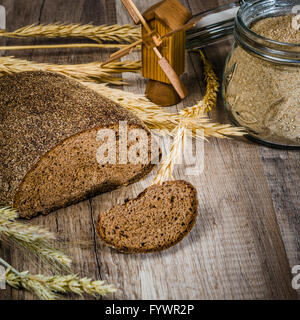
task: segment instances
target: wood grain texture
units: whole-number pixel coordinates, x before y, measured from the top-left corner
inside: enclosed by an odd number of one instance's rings
[[[244,140],[212,140],[204,145],[204,171],[200,171],[202,150],[198,149],[199,171],[195,176],[187,176],[184,164],[175,168],[175,177],[188,180],[197,187],[199,195],[199,214],[196,226],[191,233],[182,243],[162,253],[146,255],[125,255],[112,250],[99,241],[94,231],[99,212],[106,210],[128,198],[134,197],[153,182],[154,172],[138,183],[97,197],[46,216],[34,219],[30,222],[45,226],[59,234],[60,238],[68,243],[66,250],[74,260],[74,271],[83,276],[97,277],[119,286],[120,290],[111,298],[124,299],[296,299],[296,293],[291,286],[291,266],[300,263],[299,185],[300,181],[299,152],[268,149]],[[9,30],[36,22],[44,23],[56,21],[88,23],[92,21],[96,24],[132,23],[120,0],[78,0],[75,7],[72,0],[0,0],[7,9]],[[18,57],[56,63],[79,63],[107,59],[111,51],[69,49],[62,51],[56,50],[25,52],[15,52]],[[199,55],[190,52],[187,56],[186,71],[182,78],[190,92],[189,96],[177,106],[167,109],[175,111],[199,101],[205,92]],[[33,272],[45,272],[43,266],[30,263],[28,258],[15,249],[2,244],[0,248],[0,255],[7,259],[19,270],[29,269]],[[206,54],[214,64],[220,78],[226,56],[232,42],[227,40],[205,49]],[[183,4],[194,13],[207,10],[230,1],[215,0],[211,1],[185,0]],[[146,82],[140,75],[127,74],[123,76],[130,84],[123,89],[131,92],[144,93]],[[9,289],[0,291],[0,299],[36,299],[31,294]],[[210,114],[215,121],[226,122],[227,118],[220,98],[218,107]],[[135,0],[139,9],[144,10],[157,0]],[[18,40],[18,43],[44,43],[44,40]],[[164,152],[170,147],[170,141],[164,140],[161,145]],[[13,44],[16,40],[1,40],[1,44]],[[139,53],[131,53],[131,59],[139,58]],[[57,43],[61,40],[45,40],[50,43]]]

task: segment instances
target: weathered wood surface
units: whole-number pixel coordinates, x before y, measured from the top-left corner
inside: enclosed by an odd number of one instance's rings
[[[182,165],[175,170],[175,178],[183,178],[193,183],[199,191],[199,215],[197,223],[190,235],[180,244],[162,253],[146,255],[125,255],[112,250],[98,241],[94,231],[98,213],[129,197],[135,196],[153,182],[154,172],[138,183],[111,193],[105,194],[52,214],[34,219],[32,223],[43,225],[58,233],[62,239],[68,242],[66,250],[74,259],[74,271],[83,276],[104,279],[119,286],[120,290],[112,298],[125,299],[294,299],[298,296],[291,286],[291,268],[300,262],[300,236],[299,197],[300,173],[299,152],[275,150],[262,147],[244,140],[222,140],[212,139],[205,147],[205,165],[203,173],[185,177],[185,169]],[[88,23],[92,21],[96,24],[132,23],[120,0],[77,0],[75,5],[73,0],[0,0],[0,4],[6,7],[8,15],[7,25],[10,30],[35,22],[46,23],[56,21]],[[76,63],[103,60],[108,57],[110,52],[86,49],[14,52],[15,56],[43,62],[66,63]],[[202,68],[197,54],[191,52],[187,57],[186,73],[183,78],[190,92],[189,97],[173,109],[177,110],[193,104],[203,96],[205,88],[201,74]],[[2,244],[0,254],[19,270],[29,269],[33,272],[45,272],[41,266],[32,265],[19,251]],[[205,49],[207,55],[214,64],[220,77],[231,42],[225,41]],[[194,13],[206,10],[227,2],[218,0],[210,1],[186,0],[182,3]],[[140,93],[144,92],[146,82],[138,75],[127,74],[123,76],[131,83],[124,90]],[[35,299],[31,294],[9,289],[0,291],[0,299]],[[220,100],[218,107],[211,115],[214,120],[223,122],[227,120]],[[157,0],[136,0],[138,7],[143,10]],[[1,40],[1,43],[12,43],[17,40]],[[37,40],[23,41],[17,43],[39,42]],[[133,53],[131,59],[138,58],[138,53]],[[168,148],[168,143],[163,142],[163,149]]]

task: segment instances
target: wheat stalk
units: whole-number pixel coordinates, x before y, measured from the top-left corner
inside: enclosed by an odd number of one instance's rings
[[[167,130],[171,135],[174,130],[181,123],[188,129],[193,131],[194,134],[198,130],[202,129],[206,138],[210,137],[225,138],[229,136],[240,136],[244,135],[243,128],[239,128],[226,124],[213,123],[204,112],[196,117],[186,117],[181,113],[170,113],[165,111],[160,107],[148,100],[145,96],[117,89],[110,88],[104,84],[98,84],[90,82],[81,81],[82,84],[96,91],[100,94],[120,105],[137,115],[150,129]]]
[[[22,288],[35,294],[42,300],[54,300],[58,298],[58,294],[74,293],[81,296],[85,293],[94,296],[102,295],[103,296],[116,292],[116,289],[111,285],[106,285],[104,281],[98,280],[94,281],[88,278],[80,278],[76,275],[71,274],[69,275],[61,275],[47,276],[39,274],[35,275],[30,274],[28,271],[19,272],[8,264],[7,262],[0,258],[0,263],[7,268],[5,273],[3,276],[3,280],[12,287],[16,289],[20,289]]]
[[[128,24],[124,25],[105,25],[95,26],[91,24],[81,25],[83,24],[69,24],[55,23],[53,24],[43,24],[39,25],[35,24],[23,27],[11,32],[4,30],[0,31],[0,37],[18,38],[37,37],[49,38],[64,37],[81,37],[90,39],[99,43],[106,41],[114,41],[119,43],[128,42],[133,42],[141,38],[141,31],[140,27],[133,26]]]
[[[174,141],[171,147],[170,151],[165,157],[161,163],[158,171],[155,178],[154,179],[153,184],[161,184],[166,180],[170,179],[174,180],[173,174],[174,166],[176,161],[180,155],[181,148],[184,142],[185,137],[186,133],[186,129],[184,126],[180,125],[176,129],[176,133],[174,137]]]
[[[88,81],[100,81],[118,85],[124,84],[121,78],[110,76],[113,74],[118,74],[124,72],[131,72],[136,73],[140,71],[141,67],[141,61],[132,61],[112,62],[102,67],[101,62],[93,62],[84,64],[64,65],[60,65],[45,63],[40,63],[19,59],[12,57],[0,57],[0,76],[7,74],[17,73],[27,71],[45,71],[58,73],[77,79]]]
[[[217,103],[217,95],[219,88],[219,84],[210,62],[205,57],[202,51],[199,51],[201,59],[204,65],[204,73],[207,85],[206,88],[206,93],[203,99],[197,103],[193,107],[189,107],[179,112],[179,123],[174,130],[176,133],[170,151],[162,161],[153,182],[155,184],[161,184],[166,180],[170,179],[173,180],[174,178],[172,173],[174,168],[175,163],[180,153],[182,144],[185,138],[186,133],[186,129],[191,129],[193,130],[198,129],[202,129],[205,137],[212,137],[223,138],[229,135],[235,135],[239,136],[244,134],[243,129],[239,128],[235,128],[230,125],[225,125],[213,123],[210,121],[204,112],[210,111]],[[194,128],[191,128],[191,122],[195,121],[198,122],[200,126],[195,125]]]
[[[110,49],[121,49],[127,47],[127,45],[119,44],[102,44],[82,43],[75,43],[73,44],[64,44],[44,45],[34,45],[4,46],[0,46],[0,50],[8,51],[13,50],[23,50],[44,49],[62,49],[79,48],[77,49],[84,48],[94,48],[101,49],[99,48]]]
[[[195,117],[202,116],[203,112],[207,112],[212,110],[212,108],[216,106],[217,100],[217,95],[219,91],[219,84],[218,79],[213,69],[212,65],[206,58],[203,52],[200,49],[199,53],[204,66],[204,76],[206,83],[206,93],[203,99],[195,104],[194,106],[186,108],[179,113],[184,117]]]
[[[69,270],[71,265],[71,259],[60,251],[52,247],[52,244],[56,239],[55,235],[47,230],[37,226],[21,223],[14,220],[18,218],[18,214],[15,210],[7,208],[0,208],[0,235],[1,239],[7,241],[8,243],[12,242],[22,248],[28,250],[37,256],[43,261],[51,265],[59,270]]]
[[[81,296],[85,293],[94,296],[100,295],[103,296],[116,292],[116,289],[111,285],[105,285],[105,282],[98,280],[94,281],[88,278],[80,278],[76,275],[56,276],[32,275],[27,272],[22,272],[21,276],[17,275],[9,270],[8,269],[5,275],[7,283],[11,286],[17,289],[23,288],[36,294],[43,300],[53,300],[58,298],[57,293],[73,293],[77,294]]]

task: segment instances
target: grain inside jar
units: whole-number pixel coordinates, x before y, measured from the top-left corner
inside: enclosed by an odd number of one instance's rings
[[[300,66],[294,66],[278,64],[261,59],[247,52],[239,46],[233,52],[228,62],[229,68],[231,72],[228,77],[225,98],[231,109],[231,113],[240,125],[242,125],[255,135],[262,139],[274,141],[280,144],[293,144],[300,145]],[[266,38],[277,41],[294,44],[300,44],[300,30],[295,27],[295,20],[293,15],[266,18],[255,23],[251,28],[254,32]]]

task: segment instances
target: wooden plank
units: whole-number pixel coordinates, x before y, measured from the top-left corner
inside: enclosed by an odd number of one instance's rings
[[[299,166],[300,165],[298,152],[280,150],[276,150],[260,146],[259,153],[264,171],[269,187],[277,220],[283,240],[290,266],[290,270],[294,266],[300,264],[299,236],[300,232],[299,211],[299,199],[297,195],[299,187],[299,177],[300,173]],[[221,79],[227,53],[231,48],[233,37],[206,48],[205,51],[209,58],[213,62],[220,79]],[[224,122],[228,121],[226,113],[222,111],[224,105],[220,104],[218,110],[212,111],[211,116],[215,121]],[[203,10],[202,3],[195,1],[191,2],[190,6],[195,14]],[[216,1],[212,1],[210,5],[215,6]],[[222,1],[223,5],[231,1]],[[300,290],[298,290],[298,295],[300,298]],[[194,58],[193,63],[197,65]]]
[[[217,45],[213,45],[206,48],[206,53],[215,66],[220,79],[222,78],[222,74],[223,68],[225,61],[226,56],[230,49],[232,44],[232,40],[227,40],[220,42]],[[227,120],[227,116],[225,112],[223,112],[223,105],[219,103],[219,107],[216,110],[212,112],[211,116],[215,121],[226,122]],[[197,13],[204,10],[203,3],[195,1],[189,1],[189,5],[193,12],[193,13]],[[290,233],[291,240],[292,238],[294,242],[297,241],[299,233],[294,232],[292,236]],[[294,254],[299,251],[295,246],[289,249],[290,253],[294,251]],[[210,3],[211,7],[205,9],[211,9],[216,6],[216,1],[211,1]],[[219,4],[225,4],[231,1],[219,1]],[[281,232],[283,230],[282,226],[279,220]],[[293,189],[292,185],[296,186],[296,184],[292,184],[289,186]],[[286,207],[286,204],[281,203],[283,207]],[[193,59],[193,63],[195,66],[195,59]],[[295,166],[295,162],[293,162],[293,169]],[[294,259],[294,263],[296,263],[297,259]],[[291,256],[288,251],[289,259]],[[297,187],[294,187],[295,192]],[[268,148],[264,150],[269,150]],[[195,69],[198,67],[194,67]],[[298,261],[299,264],[299,258]]]
[[[299,216],[300,208],[299,188],[300,184],[300,169],[299,152],[273,149],[261,146],[259,149],[265,175],[267,179],[277,219],[291,268],[300,264],[300,214]],[[300,298],[300,290],[298,290],[298,295]]]
[[[123,289],[115,297],[123,299],[134,299],[138,298],[149,299],[184,299],[193,298],[218,299],[222,298],[233,299],[253,298],[276,299],[294,298],[295,294],[290,286],[291,274],[275,217],[270,194],[258,153],[258,147],[245,141],[225,141],[213,140],[206,148],[205,171],[197,176],[185,178],[198,187],[200,206],[198,222],[191,234],[178,246],[163,253],[144,256],[120,254],[98,243],[101,253],[100,259],[109,281],[120,284]],[[109,199],[104,195],[93,201],[93,211],[96,219],[98,213],[109,208],[116,203],[122,202],[125,198],[134,196],[151,183],[152,174],[142,182],[112,193]],[[129,82],[136,81],[137,85],[126,89],[140,93],[144,91],[146,82],[136,76],[130,75]],[[193,91],[186,101],[177,107],[189,106],[199,98],[199,93]],[[189,86],[199,90],[199,85],[194,86],[195,70],[188,67]],[[127,23],[123,9],[117,5],[118,22]],[[184,178],[184,171],[177,167],[176,178]],[[141,1],[136,3],[140,9],[145,3]],[[146,5],[151,5],[154,1]]]
[[[42,6],[43,0],[35,1],[35,5],[36,6],[32,7],[32,3],[28,2],[18,1],[11,1],[9,0],[5,1],[1,1],[0,4],[6,8],[7,20],[7,30],[13,30],[26,24],[30,24],[34,23],[39,20],[40,10]],[[26,268],[28,265],[28,262],[26,266],[26,257],[20,254],[20,251],[10,247],[3,243],[2,244],[0,250],[0,255],[4,257],[10,263],[16,268]],[[18,291],[7,287],[7,290],[0,290],[0,298],[13,299],[24,299],[26,295],[26,297],[33,297],[29,294],[27,295],[22,291]],[[1,44],[11,45],[12,40],[6,39],[1,39]],[[31,52],[26,52],[26,57],[30,56]],[[19,19],[15,19],[15,16],[19,16]],[[1,52],[1,55],[5,55],[5,52]],[[37,270],[35,266],[33,266],[33,270]],[[11,55],[12,53],[8,54]]]
[[[115,24],[115,4],[114,0],[78,0],[75,7],[73,0],[62,1],[34,0],[29,2],[25,1],[15,0],[2,2],[7,9],[8,17],[8,28],[11,30],[33,23],[70,22],[89,23],[92,21],[96,24]],[[30,223],[38,224],[46,227],[60,236],[60,240],[66,244],[64,251],[70,254],[74,261],[73,268],[74,272],[80,275],[99,279],[101,277],[100,272],[100,267],[98,263],[98,252],[95,251],[95,235],[92,222],[90,201],[86,201],[58,211],[47,216],[43,216],[33,219]],[[28,52],[16,52],[15,56],[42,62],[63,63],[81,63],[93,61],[103,61],[108,58],[110,51],[67,49],[69,50],[40,50]],[[30,269],[31,272],[38,272],[45,273],[48,271],[41,265],[35,265],[28,261],[28,256],[21,255],[19,250],[11,250],[6,246],[0,249],[0,254],[10,261],[14,267],[20,270],[25,270]],[[6,299],[36,299],[36,297],[24,291],[12,290],[10,288],[3,293],[0,290],[0,299],[4,293]],[[75,40],[62,39],[60,40],[34,40],[10,40],[6,43],[44,43],[67,43]],[[75,295],[73,299],[79,299]],[[22,15],[17,13],[22,11]],[[14,18],[18,15],[18,19]]]
[[[6,261],[11,263],[11,252],[12,248],[1,242],[0,243],[0,257],[1,257]],[[0,300],[11,300],[12,294],[12,288],[6,285],[5,284],[5,289],[0,289]],[[0,273],[2,276],[2,269],[1,269]],[[2,266],[0,266],[0,268],[2,268]],[[2,286],[2,281],[1,284]]]
[[[152,183],[155,172],[136,184],[94,198],[43,217],[30,221],[57,232],[68,244],[66,250],[74,258],[74,270],[83,276],[97,277],[118,285],[120,289],[112,298],[125,299],[280,299],[297,298],[291,287],[291,266],[299,263],[299,202],[296,189],[299,184],[299,159],[297,153],[266,149],[244,140],[222,140],[212,139],[205,147],[204,172],[188,177],[184,165],[176,167],[175,177],[188,180],[197,187],[199,194],[199,214],[197,224],[191,233],[181,244],[162,253],[146,255],[124,255],[109,248],[99,241],[94,230],[99,213],[124,200],[135,196]],[[88,23],[92,21],[96,24],[132,23],[120,1],[78,0],[75,7],[72,0],[35,0],[28,2],[17,0],[0,0],[8,9],[8,25],[10,30],[34,22],[46,23],[55,21]],[[99,60],[104,61],[109,55],[108,51],[71,49],[64,51],[54,51],[15,52],[18,57],[57,63],[77,63]],[[182,76],[190,92],[189,96],[177,106],[167,109],[175,111],[192,105],[204,95],[205,88],[202,78],[202,66],[197,55],[191,52],[187,58],[186,73]],[[29,269],[34,272],[46,271],[39,265],[33,265],[18,251],[1,245],[0,254],[20,270]],[[206,48],[205,52],[213,62],[220,78],[226,54],[232,44],[226,40],[220,44]],[[195,13],[209,9],[229,1],[205,1],[189,0],[182,3]],[[146,82],[140,75],[127,74],[123,77],[131,84],[123,90],[144,93]],[[31,294],[9,289],[0,292],[0,299],[29,299],[34,298]],[[227,120],[221,102],[212,114],[213,119],[223,122]],[[142,12],[157,0],[146,1],[140,0],[135,2]],[[18,40],[18,44],[45,43],[45,40]],[[170,143],[164,139],[162,143],[163,152],[169,148]],[[140,56],[136,52],[129,57],[137,60]],[[15,39],[0,43],[15,43]],[[201,159],[201,149],[196,156]],[[290,259],[289,265],[285,249]],[[187,158],[193,156],[189,151]]]

